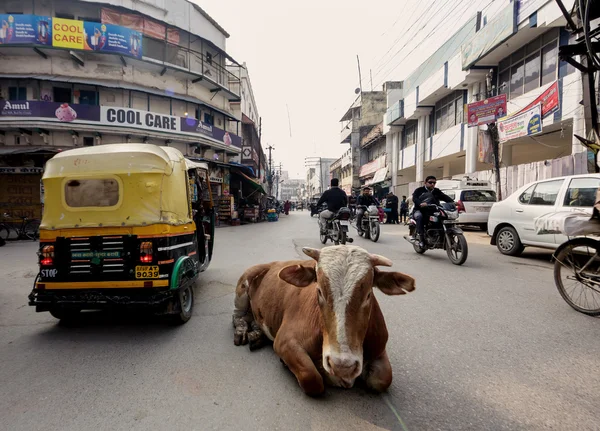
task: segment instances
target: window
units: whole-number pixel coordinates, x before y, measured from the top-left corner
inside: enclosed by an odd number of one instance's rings
[[[214,123],[214,119],[213,115],[206,113],[204,115],[204,123],[211,125],[215,124]]]
[[[495,191],[489,190],[466,190],[462,192],[461,201],[466,202],[496,202],[497,200]]]
[[[571,181],[563,202],[563,206],[580,207],[593,207],[595,203],[597,191],[600,186],[600,178],[573,178]]]
[[[27,91],[26,87],[9,87],[9,101],[22,101],[27,100]]]
[[[83,145],[87,147],[88,146],[93,146],[94,144],[94,138],[92,137],[84,137],[83,140]]]
[[[463,118],[463,96],[463,91],[455,91],[436,103],[435,110],[435,133],[439,133],[462,122]]]
[[[508,99],[515,98],[552,82],[557,78],[558,60],[559,30],[555,28],[545,33],[511,55],[499,62],[498,94],[506,94]]]
[[[518,201],[523,204],[529,204],[532,194],[534,187],[535,189],[535,184],[528,188],[519,196]]]
[[[66,204],[70,207],[76,208],[91,207],[111,207],[116,205],[119,201],[119,185],[116,179],[84,179],[78,180],[74,179],[68,181],[65,185],[64,195]]]
[[[56,13],[55,16],[55,17],[65,19],[69,19],[74,20],[75,18],[75,16],[71,14],[60,13]]]
[[[443,191],[444,193],[452,199],[454,200],[456,195],[455,191]]]
[[[206,60],[208,64],[212,64],[212,61],[213,57],[212,53],[208,52],[206,54]]]
[[[415,124],[411,126],[410,126],[405,129],[406,133],[406,143],[405,148],[410,146],[412,145],[416,145],[417,141],[417,125]]]
[[[72,93],[70,88],[54,87],[53,88],[53,101],[59,103],[72,103]]]
[[[91,105],[96,106],[98,105],[98,92],[94,91],[86,90],[79,90],[80,95],[79,98],[79,104]]]
[[[166,46],[164,41],[160,41],[149,37],[143,36],[142,41],[142,48],[143,56],[151,58],[162,61],[164,61],[165,53]]]
[[[529,203],[532,205],[554,205],[556,201],[557,196],[564,181],[565,180],[556,180],[554,181],[550,181],[538,183],[536,186]]]

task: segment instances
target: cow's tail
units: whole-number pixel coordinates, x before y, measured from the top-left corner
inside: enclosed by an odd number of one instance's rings
[[[235,327],[234,342],[235,345],[248,344],[248,331],[254,320],[253,313],[251,309],[250,296],[251,289],[259,284],[271,266],[267,264],[253,266],[244,272],[237,283],[234,301],[234,312],[232,317],[234,329]]]

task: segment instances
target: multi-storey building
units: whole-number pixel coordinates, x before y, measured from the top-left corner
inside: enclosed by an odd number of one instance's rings
[[[461,177],[465,175],[495,183],[489,159],[485,155],[480,133],[486,126],[468,127],[464,106],[492,95],[505,94],[507,98],[507,112],[509,116],[542,101],[542,133],[508,140],[501,145],[501,193],[506,196],[525,183],[538,179],[587,171],[587,152],[573,134],[584,134],[581,76],[574,68],[558,58],[558,47],[569,43],[570,35],[565,27],[566,21],[556,3],[550,0],[506,1],[495,4],[494,9],[480,12],[466,23],[429,58],[404,80],[402,91],[388,91],[388,107],[384,120],[384,131],[393,154],[391,162],[392,185],[397,195],[410,193],[428,174],[443,178]],[[491,91],[487,91],[486,78],[491,79]]]
[[[239,66],[226,51],[227,32],[198,5],[186,0],[138,0],[134,2],[83,0],[5,0],[0,3],[0,152],[3,164],[15,168],[33,165],[41,169],[43,161],[35,156],[40,152],[51,153],[73,147],[122,142],[149,143],[176,147],[185,154],[225,163],[238,160],[242,145],[240,118],[233,113],[230,103],[240,100],[240,75],[231,72]],[[218,196],[229,194],[228,170],[216,168],[213,177]],[[40,193],[20,197],[34,205]],[[4,190],[0,200],[6,203],[8,191]]]

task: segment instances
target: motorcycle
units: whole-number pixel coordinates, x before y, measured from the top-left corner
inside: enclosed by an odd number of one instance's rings
[[[360,206],[359,209],[364,209],[365,211],[362,219],[361,226],[362,230],[359,230],[357,225],[356,227],[358,231],[359,236],[363,237],[363,235],[366,239],[370,239],[374,242],[377,242],[379,238],[380,234],[380,223],[378,207],[374,205],[372,205],[367,208],[366,206]]]
[[[320,234],[320,242],[325,245],[328,239],[332,241],[336,245],[349,243],[353,243],[353,239],[348,237],[351,214],[349,208],[344,207],[339,210],[332,218],[326,221],[326,228],[325,232],[321,231]]]
[[[409,236],[404,237],[407,241],[413,244],[414,249],[418,254],[422,254],[431,249],[445,249],[449,259],[454,265],[461,265],[466,261],[468,254],[468,247],[467,242],[462,230],[454,224],[458,218],[458,212],[454,203],[443,203],[442,205],[430,204],[427,207],[431,209],[428,220],[425,220],[425,234],[423,240],[423,247],[421,247],[417,237],[417,225],[412,215],[409,222]]]

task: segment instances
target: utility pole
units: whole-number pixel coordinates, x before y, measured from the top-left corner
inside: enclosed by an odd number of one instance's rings
[[[269,152],[269,165],[267,177],[269,193],[269,196],[273,196],[272,192],[273,184],[273,176],[272,155],[272,150],[275,148],[270,145],[266,148]]]
[[[496,181],[496,192],[498,201],[502,201],[502,194],[500,169],[499,140],[499,136],[496,121],[488,124],[488,131],[489,131],[492,144],[494,162],[494,166]],[[493,70],[492,68],[486,76],[486,97],[488,98],[493,96],[492,84]]]

